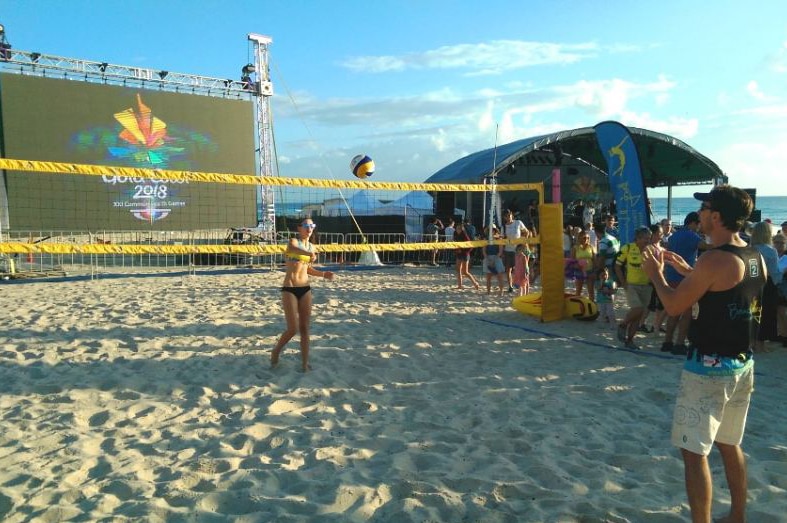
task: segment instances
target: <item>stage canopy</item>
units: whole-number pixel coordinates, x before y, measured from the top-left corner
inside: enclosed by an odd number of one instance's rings
[[[555,166],[578,161],[604,173],[608,172],[607,161],[597,143],[594,127],[587,127],[528,138],[474,153],[456,161],[433,174],[426,182],[433,183],[478,183],[494,169],[498,174],[523,166]],[[709,184],[719,179],[726,181],[724,174],[714,162],[685,143],[669,135],[633,127],[628,127],[639,152],[645,187],[667,187],[672,186]]]

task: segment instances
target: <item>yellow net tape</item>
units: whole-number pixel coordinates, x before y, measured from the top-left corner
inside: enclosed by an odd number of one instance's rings
[[[39,161],[0,158],[0,169],[28,172],[98,176],[106,175],[133,178],[160,180],[188,181],[250,185],[277,186],[289,186],[315,188],[334,188],[421,191],[449,191],[482,192],[491,190],[491,185],[475,184],[408,183],[400,182],[377,182],[354,180],[326,180],[233,174],[151,169]],[[496,186],[496,191],[512,191],[533,190],[542,192],[543,184],[500,184]]]
[[[13,254],[53,254],[57,255],[80,254],[178,255],[191,254],[205,254],[210,253],[264,255],[283,254],[288,246],[284,244],[235,245],[166,245],[90,244],[36,243],[7,242],[0,244],[0,253]],[[442,249],[479,248],[489,244],[485,239],[468,242],[405,243],[377,244],[315,244],[316,249],[319,253],[386,251],[412,251]],[[535,244],[539,243],[539,237],[509,241],[503,240],[492,241],[496,245]]]

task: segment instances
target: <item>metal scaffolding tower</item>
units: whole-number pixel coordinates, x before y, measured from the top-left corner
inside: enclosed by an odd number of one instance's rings
[[[243,68],[244,79],[251,82],[251,74],[256,75],[257,80],[252,84],[255,95],[254,101],[256,113],[256,128],[258,136],[258,142],[259,176],[273,176],[272,167],[272,133],[270,113],[270,99],[273,94],[273,88],[270,77],[268,54],[268,47],[272,40],[269,36],[250,33],[247,37],[253,48],[254,56],[254,63]],[[276,229],[274,192],[272,186],[261,186],[258,195],[263,212],[259,225],[266,239],[275,240]]]

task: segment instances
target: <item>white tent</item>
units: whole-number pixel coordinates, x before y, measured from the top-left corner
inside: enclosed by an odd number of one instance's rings
[[[431,215],[434,211],[434,198],[428,193],[424,191],[411,191],[402,197],[376,209],[375,215],[403,215],[405,218],[405,230],[407,241],[421,241],[421,236],[423,232],[424,222],[424,216]]]
[[[384,205],[373,196],[371,192],[366,190],[360,190],[347,199],[347,204],[341,199],[332,199],[323,203],[320,213],[323,216],[349,216],[348,205],[354,216],[368,216],[372,215],[381,216],[392,215],[405,217],[405,231],[408,241],[421,241],[425,217],[434,214],[434,198],[428,193],[424,191],[411,191],[400,198]]]
[[[375,214],[379,215],[392,214],[402,214],[407,208],[421,211],[425,214],[430,214],[433,212],[434,200],[430,194],[424,191],[411,191],[402,197],[387,204],[379,208]]]
[[[369,191],[365,190],[361,190],[345,201],[341,199],[334,199],[323,204],[321,211],[321,215],[326,216],[349,216],[348,205],[353,215],[372,215],[377,214],[376,209],[382,205],[379,200],[373,197]]]

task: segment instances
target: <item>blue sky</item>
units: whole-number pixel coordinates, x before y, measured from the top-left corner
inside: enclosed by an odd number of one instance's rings
[[[286,177],[349,177],[349,159],[362,152],[373,156],[377,166],[374,180],[419,182],[460,157],[494,145],[497,126],[499,144],[556,130],[589,126],[608,119],[673,135],[718,163],[736,186],[758,188],[758,195],[787,195],[787,3],[783,0],[741,1],[582,2],[476,1],[269,1],[141,0],[136,2],[69,0],[0,0],[0,19],[14,48],[61,56],[225,78],[239,78],[240,68],[252,58],[246,37],[249,32],[271,35],[271,74],[276,94],[272,102],[275,140],[280,173]],[[675,195],[689,195],[695,188],[676,189]]]

